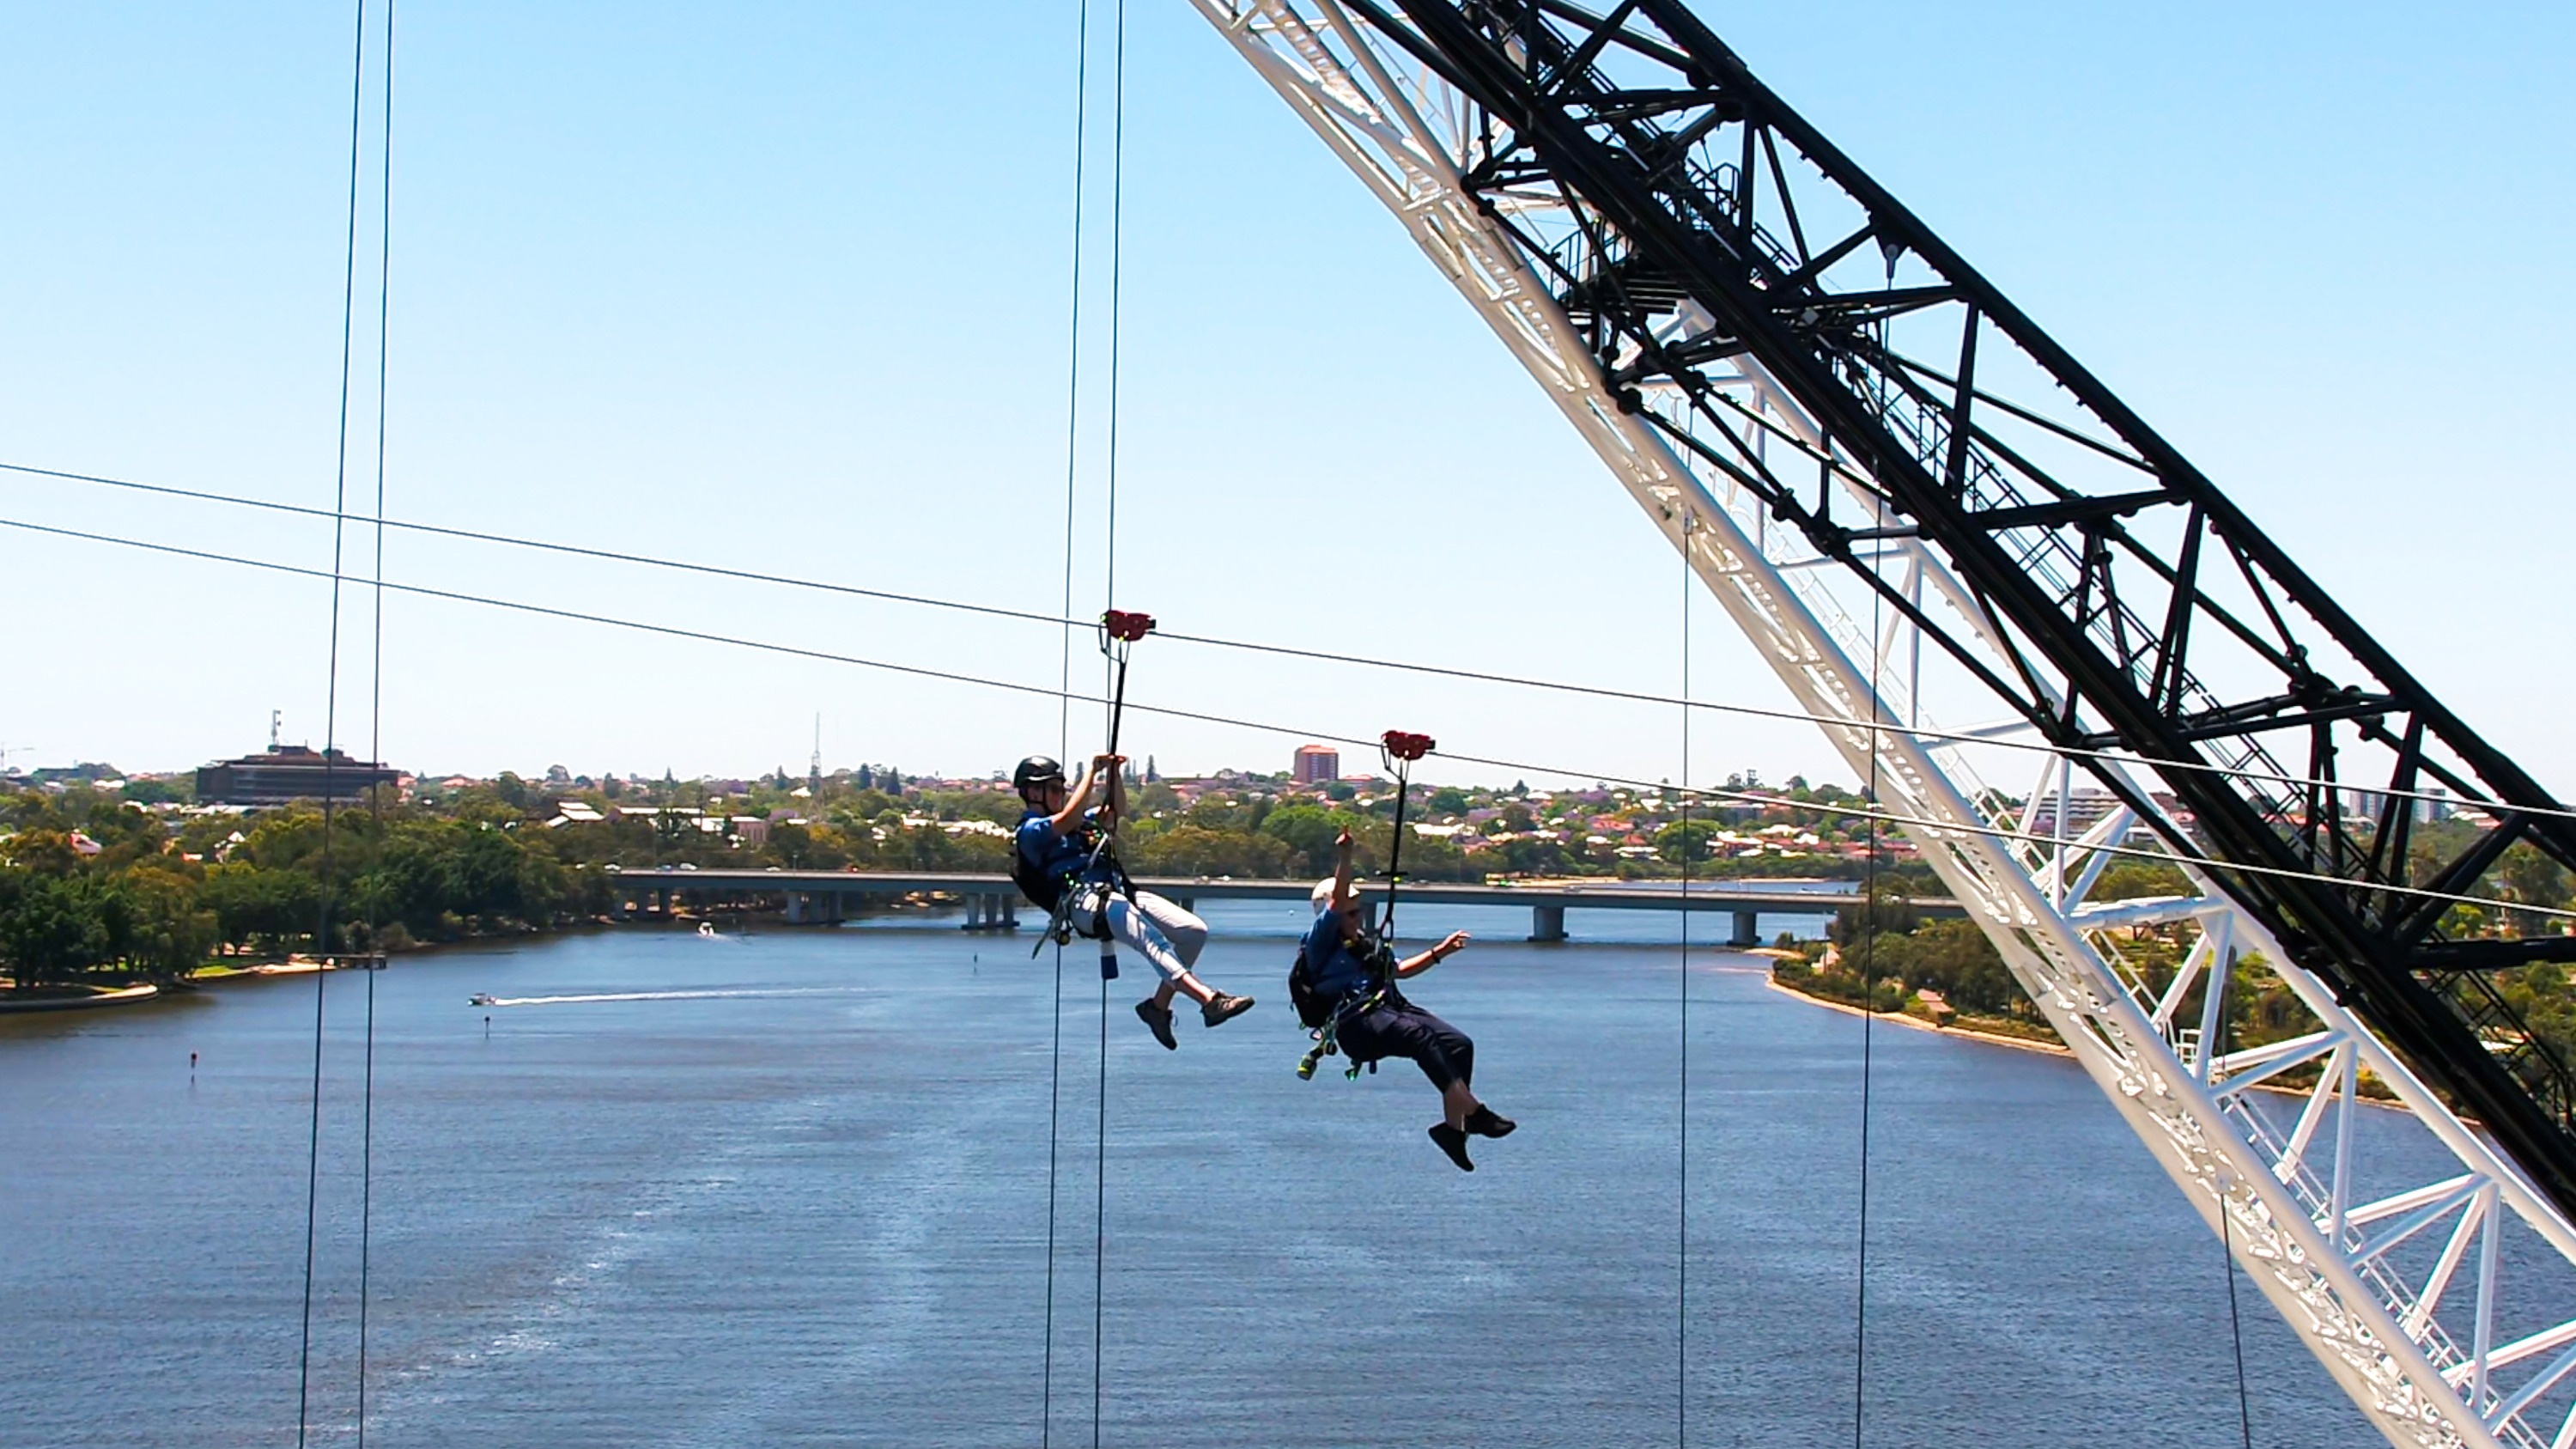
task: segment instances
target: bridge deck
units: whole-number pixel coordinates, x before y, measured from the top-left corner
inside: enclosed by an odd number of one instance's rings
[[[1506,885],[1423,882],[1406,884],[1404,900],[1415,904],[1521,907],[1533,912],[1533,940],[1565,939],[1564,912],[1570,909],[1679,911],[1731,915],[1737,944],[1751,944],[1758,913],[1824,914],[1836,910],[1856,895],[1857,884],[1817,881],[1695,881],[1686,893],[1675,881],[1650,885],[1619,882]],[[790,920],[838,920],[850,896],[943,893],[965,898],[971,929],[1015,929],[1021,897],[1008,875],[984,873],[749,870],[660,867],[618,871],[618,890],[631,900],[670,892],[685,896],[723,892],[776,893],[786,896]],[[1214,899],[1306,902],[1314,883],[1308,880],[1149,877],[1136,884],[1188,906]],[[1910,898],[1918,914],[1936,917],[1962,917],[1964,910],[1947,898]],[[1383,890],[1382,883],[1361,882],[1364,889]]]

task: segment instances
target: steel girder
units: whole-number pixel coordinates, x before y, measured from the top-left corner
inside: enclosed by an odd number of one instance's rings
[[[2131,1127],[2322,1363],[2392,1443],[2576,1447],[2567,1389],[2576,1365],[2576,1245],[2546,1141],[2562,1120],[2522,1088],[2556,1066],[2534,1051],[2497,1073],[2456,1007],[2382,949],[2421,899],[2400,894],[2409,810],[2398,792],[2371,832],[2344,824],[2338,784],[2244,783],[2175,763],[2211,761],[2295,780],[2254,737],[2274,727],[2308,732],[2312,776],[2329,783],[2353,736],[2384,748],[2393,793],[2429,778],[2472,798],[2534,806],[2547,798],[2434,704],[2183,463],[1863,177],[1862,215],[1810,248],[1815,211],[1790,199],[1790,165],[1814,167],[1848,200],[1857,174],[1677,7],[1633,0],[1598,18],[1569,5],[1408,5],[1400,16],[1363,0],[1192,0],[1389,209],[1565,413],[1889,808]],[[1924,703],[1927,661],[2055,744],[2105,753],[2052,757],[2018,820],[1976,778],[1970,745],[1932,729]],[[2322,1026],[2308,1039],[2249,1052],[2214,1051],[2233,961],[2259,950]],[[2086,897],[2134,824],[2159,834],[2202,892],[2193,898],[2094,905]],[[2383,1083],[2430,1128],[2445,1160],[2434,1172],[2373,1148],[2353,1106],[2364,1072]],[[2520,1101],[2533,1173],[2466,1126],[2444,1099],[2467,1084]],[[2201,927],[2181,976],[2157,992],[2119,954],[2122,931],[2186,921]],[[1898,321],[1948,310],[1957,352],[1946,375],[1915,362]],[[1996,383],[2046,380],[2082,380],[2073,409],[2005,402]],[[2087,834],[2068,834],[2078,768],[2121,802]],[[1664,227],[1719,275],[1683,278],[1629,229]],[[2370,680],[2368,698],[2331,687],[2296,619]],[[2315,901],[2303,883],[2227,868],[2274,865],[2353,879]],[[2186,523],[2159,575],[2143,515],[2178,512]],[[1855,256],[1879,264],[1879,276],[1826,295],[1822,283]],[[2255,660],[2189,658],[2195,626]],[[1593,199],[1593,185],[1654,203],[1614,217]],[[2276,702],[2245,680],[2283,665],[2294,678]],[[2246,585],[2225,598],[2200,570],[2220,558]],[[2559,824],[2503,810],[2507,842]],[[2141,610],[2138,572],[2167,584],[2160,607]],[[2066,481],[2089,462],[2115,484],[2087,491]],[[1657,185],[1698,189],[1657,219]],[[2280,1082],[2313,1067],[2315,1084],[2286,1099]],[[1928,252],[1940,276],[1899,278]],[[2376,929],[2375,954],[2338,954]]]
[[[1885,606],[1904,613],[2052,743],[2133,753],[2175,800],[2166,812],[2109,770],[2096,776],[2146,818],[2182,823],[2167,843],[2192,857],[2307,967],[2323,975],[2430,1079],[2483,1120],[2542,1189],[2576,1212],[2576,1073],[2520,1021],[2480,961],[2576,960],[2576,937],[2515,943],[2441,940],[2448,903],[2404,888],[2471,892],[2520,841],[2576,869],[2576,821],[2529,776],[2441,705],[2221,492],[1940,239],[1761,84],[1678,0],[1629,0],[1602,17],[1554,0],[1486,0],[1409,6],[1400,20],[1376,0],[1346,0],[1353,14],[1456,96],[1471,121],[1460,184],[1522,252],[1607,375],[1614,397],[1700,466],[1729,474],[1821,554],[1851,565],[1893,530],[1929,541],[1969,591],[1983,631],[1949,625],[1881,585]],[[1867,501],[1845,506],[1797,460],[1743,447],[1724,376],[1749,357],[1814,419],[1823,440],[1804,452],[1847,455]],[[2445,858],[2418,859],[2412,793],[2431,785],[2478,804],[2495,823]]]

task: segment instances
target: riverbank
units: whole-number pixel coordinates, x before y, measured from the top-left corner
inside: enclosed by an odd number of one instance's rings
[[[96,987],[81,989],[40,988],[22,995],[14,990],[0,993],[0,1014],[14,1014],[95,1009],[152,999],[159,995],[161,988],[151,983],[119,988]]]
[[[1859,1006],[1797,989],[1771,976],[1765,979],[1768,988],[1812,1004],[1849,1015],[1866,1016],[1912,1029],[1953,1037],[1961,1037],[2020,1050],[2064,1057],[2073,1055],[2062,1042],[2008,1034],[1976,1025],[1973,1017],[1947,1026],[1902,1012],[1866,1012]]]

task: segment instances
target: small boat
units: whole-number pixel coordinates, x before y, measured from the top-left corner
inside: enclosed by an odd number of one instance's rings
[[[469,999],[469,1005],[487,1007],[498,1005],[496,999],[488,993],[475,993]]]
[[[701,922],[697,929],[697,934],[703,937],[714,938],[719,934],[716,928],[712,922]]]

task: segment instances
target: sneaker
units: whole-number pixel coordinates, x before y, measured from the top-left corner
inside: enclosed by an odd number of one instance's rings
[[[1172,1030],[1174,1014],[1169,1007],[1159,1006],[1151,997],[1137,1002],[1135,1012],[1147,1026],[1157,1041],[1168,1050],[1176,1050],[1177,1042]]]
[[[1201,1009],[1205,1026],[1212,1028],[1252,1008],[1256,1004],[1253,998],[1217,992]]]
[[[1469,1116],[1465,1124],[1465,1130],[1469,1133],[1490,1138],[1500,1138],[1508,1135],[1516,1129],[1517,1123],[1511,1119],[1501,1117],[1487,1106],[1480,1104]]]
[[[1434,1124],[1428,1130],[1428,1135],[1462,1171],[1472,1172],[1476,1167],[1467,1154],[1467,1132],[1443,1122]]]

